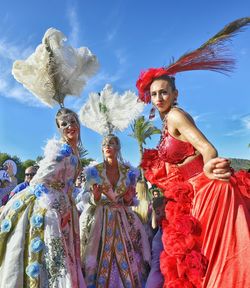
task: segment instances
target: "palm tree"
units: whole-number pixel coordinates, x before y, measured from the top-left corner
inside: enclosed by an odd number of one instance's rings
[[[140,162],[141,162],[143,154],[143,143],[144,145],[146,144],[146,140],[147,138],[151,139],[151,136],[155,134],[160,134],[161,132],[161,130],[157,128],[153,125],[151,121],[147,120],[146,121],[144,116],[140,116],[135,120],[131,126],[132,131],[133,133],[128,135],[138,140],[137,141],[139,146],[140,158]],[[143,170],[144,169],[140,168],[141,173],[141,177],[144,182],[144,175]]]
[[[87,166],[93,161],[94,161],[94,159],[85,157],[89,154],[88,153],[87,149],[85,149],[82,145],[79,149],[79,152],[81,164],[83,168]]]
[[[144,116],[141,116],[135,120],[131,126],[132,131],[133,133],[129,135],[137,140],[139,146],[140,158],[140,162],[141,162],[143,154],[143,147],[146,143],[147,138],[151,139],[151,136],[155,134],[160,134],[161,132],[160,130],[153,125],[151,121],[147,120],[145,120]],[[137,196],[139,200],[140,201],[138,206],[134,207],[133,206],[133,210],[138,214],[143,224],[148,223],[149,219],[148,206],[149,208],[149,200],[150,198],[148,194],[148,188],[147,183],[145,179],[143,170],[144,169],[140,168],[141,176],[141,180],[137,182],[136,188]]]

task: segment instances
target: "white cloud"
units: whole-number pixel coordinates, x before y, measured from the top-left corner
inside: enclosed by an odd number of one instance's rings
[[[69,7],[67,11],[67,15],[69,22],[69,26],[70,24],[71,31],[68,37],[69,40],[72,46],[77,47],[78,47],[79,39],[79,23],[75,7]]]
[[[245,129],[250,130],[250,115],[246,115],[248,116],[244,116],[241,120],[242,123],[245,128]]]
[[[113,29],[113,30],[108,32],[106,37],[106,41],[109,42],[110,42],[114,39],[117,34],[118,29],[116,28],[117,29]]]
[[[15,82],[11,73],[12,65],[14,60],[21,59],[25,59],[34,49],[30,46],[24,48],[22,45],[18,46],[14,44],[9,42],[2,38],[0,41],[0,61],[1,65],[0,72],[0,96],[14,99],[22,103],[24,103],[30,106],[45,106],[39,102],[36,98],[19,84]]]
[[[0,58],[2,58],[6,60],[14,61],[18,59],[22,59],[26,58],[30,53],[31,55],[32,47],[28,47],[26,48],[17,46],[17,45],[7,42],[4,38],[0,39]]]
[[[127,60],[126,54],[125,53],[123,49],[118,49],[115,51],[115,55],[118,61],[119,65],[123,65],[126,64]]]
[[[227,136],[234,136],[238,135],[240,136],[244,135],[248,135],[250,131],[250,115],[233,115],[231,119],[235,122],[239,123],[239,127],[241,128],[233,130],[225,134]]]

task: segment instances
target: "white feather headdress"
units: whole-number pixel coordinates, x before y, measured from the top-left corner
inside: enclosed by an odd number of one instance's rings
[[[141,113],[145,105],[141,102],[138,102],[138,98],[136,94],[131,91],[127,91],[122,95],[113,92],[111,85],[107,84],[100,93],[90,93],[88,101],[84,105],[81,109],[79,113],[79,117],[82,124],[91,129],[97,132],[102,135],[110,134],[117,130],[121,131],[127,128],[130,123]]]
[[[65,46],[66,36],[61,32],[53,28],[49,28],[46,32],[42,40],[42,42],[36,49],[34,53],[29,56],[26,60],[18,60],[13,63],[12,73],[15,79],[31,92],[42,102],[49,106],[52,106],[58,103],[63,107],[63,102],[66,95],[70,95],[79,96],[81,93],[85,85],[88,78],[95,74],[98,68],[98,62],[96,56],[92,54],[88,48],[84,47],[76,49],[70,46]]]

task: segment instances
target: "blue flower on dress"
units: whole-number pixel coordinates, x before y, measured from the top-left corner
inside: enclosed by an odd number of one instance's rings
[[[110,249],[110,245],[107,243],[106,242],[104,249],[107,253]]]
[[[32,263],[26,267],[26,273],[29,277],[33,278],[37,278],[39,276],[40,272],[40,264],[36,261]]]
[[[41,239],[40,237],[36,237],[32,239],[30,244],[30,248],[31,252],[36,253],[40,252],[44,247],[44,243]]]
[[[85,170],[86,180],[89,184],[90,185],[97,184],[101,184],[101,180],[99,176],[98,169],[97,171],[96,167],[87,167]]]
[[[130,282],[128,281],[126,281],[126,288],[131,288],[132,286]]]
[[[12,205],[12,209],[17,210],[19,210],[23,205],[23,201],[19,199],[15,201]]]
[[[43,220],[44,220],[42,215],[38,214],[36,214],[32,216],[30,220],[31,226],[35,227],[36,228],[41,228],[43,224]]]
[[[107,234],[108,236],[112,236],[112,229],[109,227],[107,230]]]
[[[120,241],[117,245],[117,248],[120,253],[123,249],[123,245]]]
[[[108,268],[108,260],[106,259],[104,259],[102,263],[102,265],[105,269]]]
[[[108,220],[111,221],[113,217],[113,215],[111,211],[108,211]]]
[[[140,173],[138,169],[134,168],[132,168],[128,171],[126,181],[126,186],[130,186],[130,185],[134,186],[136,183],[137,178],[138,178]]]
[[[42,197],[40,196],[44,193],[47,194],[48,192],[48,188],[43,184],[37,184],[34,189],[34,193],[37,198]]]
[[[69,179],[67,182],[67,184],[70,188],[74,183],[73,179]]]
[[[126,262],[124,261],[122,261],[121,266],[121,267],[123,270],[127,270],[128,268],[128,266]]]
[[[12,226],[12,224],[10,220],[8,219],[4,219],[1,224],[1,232],[5,233],[9,232]]]
[[[78,158],[74,155],[72,155],[70,159],[70,162],[72,166],[76,167],[78,163]]]
[[[98,280],[98,282],[100,285],[104,285],[106,280],[103,276],[100,276]]]
[[[73,151],[70,145],[66,143],[65,143],[61,146],[60,153],[61,155],[65,157],[67,157],[71,155]]]

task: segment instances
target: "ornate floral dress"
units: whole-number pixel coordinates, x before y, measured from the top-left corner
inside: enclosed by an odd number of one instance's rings
[[[81,245],[83,265],[87,287],[112,287],[116,288],[125,287],[143,287],[146,281],[151,255],[147,236],[143,226],[136,214],[131,209],[132,202],[126,204],[125,197],[129,187],[135,192],[136,176],[136,172],[125,165],[119,163],[119,171],[120,177],[114,190],[108,192],[102,195],[99,201],[95,202],[92,195],[87,213],[80,216],[80,223]],[[103,163],[91,168],[86,172],[86,178],[90,187],[94,184],[111,185],[106,175],[105,165]],[[114,194],[117,197],[114,199],[109,192]]]
[[[45,158],[39,163],[40,167],[37,173],[31,181],[30,186],[13,197],[6,205],[1,213],[0,218],[1,229],[0,236],[0,288],[52,287],[57,288],[61,287],[70,288],[86,287],[84,281],[81,270],[80,259],[79,233],[78,222],[78,215],[70,195],[73,188],[75,179],[77,175],[79,162],[78,157],[74,155],[71,148],[68,144],[52,139],[47,144],[45,148]]]
[[[248,265],[250,257],[250,236],[249,232],[250,222],[249,206],[250,190],[250,174],[243,171],[234,174],[228,182],[208,179],[203,172],[203,160],[201,154],[183,166],[179,165],[187,156],[195,155],[195,149],[190,143],[178,140],[171,136],[166,129],[163,133],[162,138],[157,150],[145,150],[142,165],[145,171],[146,178],[152,183],[163,189],[165,197],[170,199],[165,207],[166,219],[163,224],[163,234],[162,238],[164,249],[160,259],[161,271],[164,276],[164,287],[168,288],[179,287],[198,287],[221,288],[234,287],[241,288],[250,287],[250,266]]]

